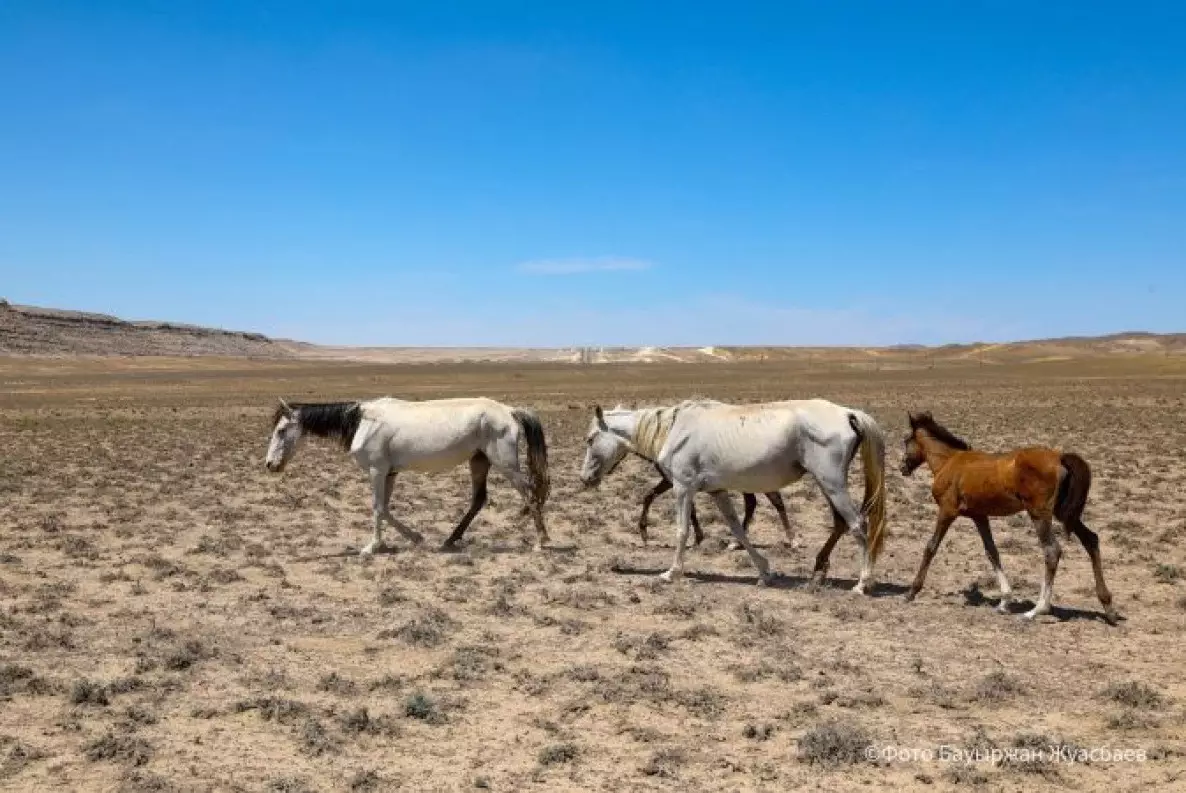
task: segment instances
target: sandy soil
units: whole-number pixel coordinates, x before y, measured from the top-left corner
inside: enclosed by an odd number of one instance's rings
[[[1186,375],[1180,362],[1159,358],[934,371],[837,373],[770,364],[627,366],[384,366],[328,363],[0,361],[0,788],[15,790],[718,790],[849,789],[1096,790],[1186,789],[1186,637],[1186,427]],[[652,511],[652,543],[644,548],[634,530],[640,499],[655,477],[646,465],[630,460],[597,492],[577,489],[582,436],[594,401],[654,404],[697,394],[735,401],[821,395],[871,412],[891,433],[890,466],[896,470],[906,409],[926,409],[979,447],[1051,442],[1084,454],[1096,473],[1086,521],[1101,535],[1105,570],[1124,619],[1116,628],[1103,623],[1083,549],[1065,542],[1054,615],[1032,623],[994,613],[995,585],[970,522],[955,524],[916,603],[901,601],[934,520],[927,474],[889,477],[890,530],[873,597],[853,596],[854,545],[840,542],[827,586],[814,590],[804,581],[826,532],[827,507],[807,481],[785,491],[803,547],[784,548],[773,512],[762,502],[753,529],[781,578],[759,589],[745,555],[723,550],[723,527],[706,499],[699,506],[710,539],[688,556],[689,577],[674,586],[655,582],[671,555],[671,499],[663,496]],[[477,519],[460,554],[403,546],[365,562],[352,553],[367,539],[369,493],[361,473],[329,444],[308,443],[282,477],[262,467],[272,400],[280,394],[296,399],[482,394],[539,409],[550,437],[553,484],[548,517],[555,547],[535,555],[510,486],[492,476],[492,503]],[[437,476],[402,475],[396,482],[395,514],[439,542],[468,504],[466,472]],[[1042,559],[1026,520],[995,521],[1003,561],[1023,602],[1036,595]],[[939,753],[943,746],[1013,753],[1003,762],[863,758],[868,747]],[[1045,750],[1097,751],[1091,763],[1055,762]],[[1130,762],[1101,760],[1100,749],[1131,751]]]

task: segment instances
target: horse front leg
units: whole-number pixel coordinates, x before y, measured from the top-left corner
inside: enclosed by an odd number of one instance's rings
[[[917,594],[923,587],[929,567],[949,528],[958,515],[941,511],[937,519],[933,535],[925,548],[922,561],[910,589],[905,597],[907,602],[913,601]]]
[[[997,578],[1001,596],[996,610],[1002,614],[1007,614],[1009,610],[1009,603],[1011,599],[1011,587],[1001,564],[998,552],[991,531],[989,518],[985,517],[975,517],[973,520],[980,536],[988,559]]]
[[[424,539],[422,535],[397,519],[390,510],[390,502],[397,471],[390,471],[385,478],[381,517],[407,540],[418,546]],[[380,537],[378,547],[382,547],[382,541]]]
[[[743,533],[748,536],[748,530],[754,514],[756,510],[757,498],[753,493],[743,493],[743,503],[744,507],[743,516],[741,523]],[[727,547],[728,550],[738,550],[744,546],[734,538]]]
[[[382,528],[393,475],[388,469],[372,468],[369,473],[372,489],[373,539],[360,550],[360,556],[369,556],[383,547],[383,533]]]
[[[765,585],[769,580],[769,562],[750,544],[742,524],[738,518],[735,509],[728,493],[723,490],[712,494],[713,499],[724,517],[735,539],[746,550],[758,572],[758,585]]]
[[[791,525],[785,504],[781,494],[777,491],[772,491],[766,494],[768,499],[778,516],[787,540],[788,547],[795,549],[799,547],[798,539]]]
[[[694,491],[680,484],[674,484],[676,502],[677,524],[677,530],[673,563],[670,568],[659,576],[662,581],[670,583],[679,578],[683,572],[683,556],[688,537],[693,495]]]
[[[665,476],[643,497],[642,508],[638,523],[638,527],[640,538],[645,545],[648,540],[648,516],[651,505],[654,499],[658,496],[672,489],[672,483]]]

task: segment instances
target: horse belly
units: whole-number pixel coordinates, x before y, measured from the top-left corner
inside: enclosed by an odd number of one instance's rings
[[[434,444],[402,444],[393,452],[393,466],[398,470],[411,470],[429,473],[436,473],[451,469],[469,460],[476,452],[476,444],[465,439],[460,440],[443,446]]]
[[[705,490],[721,489],[739,492],[758,493],[774,492],[802,477],[803,469],[796,465],[789,466],[783,461],[771,460],[758,463],[736,470],[727,472],[723,471],[714,476],[705,477]]]

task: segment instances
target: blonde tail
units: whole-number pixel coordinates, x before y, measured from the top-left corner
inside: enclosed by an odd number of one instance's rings
[[[876,561],[884,541],[886,517],[885,466],[885,437],[881,429],[872,417],[860,411],[851,411],[850,423],[861,439],[860,449],[865,481],[865,492],[861,510],[867,521],[867,545],[871,564]]]

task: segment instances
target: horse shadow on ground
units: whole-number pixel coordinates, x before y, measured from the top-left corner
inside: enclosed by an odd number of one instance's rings
[[[849,590],[856,584],[856,579],[830,577],[821,584],[815,582],[810,576],[790,575],[773,572],[766,586],[772,589],[817,591],[822,589]],[[683,577],[696,582],[755,586],[758,581],[757,575],[739,575],[690,571],[685,571]],[[869,596],[876,598],[888,597],[904,594],[908,588],[904,586],[887,582],[874,582]],[[618,565],[611,568],[614,573],[629,576],[656,576],[666,571],[667,567],[651,568]]]
[[[1053,618],[1059,622],[1065,622],[1079,620],[1098,621],[1110,624],[1105,614],[1101,611],[1052,605],[1050,614],[1044,616]],[[974,583],[960,592],[964,599],[965,605],[971,607],[995,606],[1000,603],[999,598],[988,598],[980,590],[978,585]],[[1031,609],[1037,604],[1030,599],[1015,600],[1009,603],[1008,615],[1019,615]],[[1125,617],[1119,615],[1118,621],[1126,621]]]
[[[454,555],[477,549],[482,554],[500,555],[511,554],[537,554],[529,543],[509,544],[492,543],[488,545],[471,543],[466,541],[450,546],[425,541],[422,545],[408,545],[386,544],[373,550],[373,557],[392,556],[420,551],[432,553]],[[360,557],[360,548],[348,546],[341,550],[314,554],[296,558],[295,562],[307,562]],[[537,553],[541,555],[571,555],[577,552],[577,547],[571,544],[563,545],[550,544]]]

